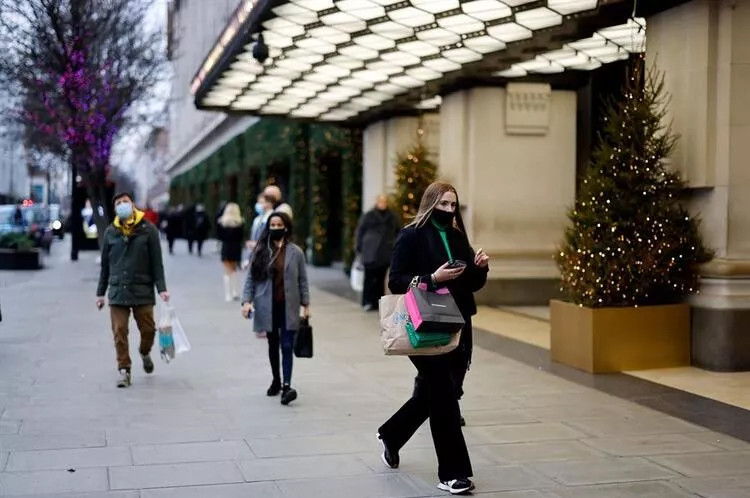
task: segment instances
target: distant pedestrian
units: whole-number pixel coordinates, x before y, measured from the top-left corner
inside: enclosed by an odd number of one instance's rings
[[[457,192],[452,185],[442,182],[435,182],[426,189],[422,197],[416,218],[412,223],[400,231],[395,243],[390,271],[389,286],[392,293],[405,294],[415,276],[430,289],[448,288],[465,320],[458,348],[446,354],[434,356],[409,356],[418,371],[412,396],[395,414],[378,429],[378,436],[383,446],[382,459],[389,468],[399,467],[399,451],[428,418],[438,461],[439,489],[460,495],[473,489],[471,463],[461,427],[461,416],[458,400],[462,392],[463,380],[470,362],[472,342],[471,316],[477,313],[473,294],[484,286],[487,280],[489,257],[480,249],[475,253],[470,245],[460,211]]]
[[[159,216],[157,212],[153,210],[149,203],[144,210],[144,218],[150,222],[157,227],[159,226]]]
[[[273,208],[274,212],[280,212],[286,214],[292,221],[294,217],[293,214],[293,210],[291,206],[284,201],[280,187],[276,185],[268,185],[264,190],[264,194],[270,197],[273,201]]]
[[[211,229],[211,223],[203,205],[199,203],[196,207],[193,219],[194,226],[193,231],[197,247],[198,256],[201,257],[203,245],[209,234]]]
[[[365,311],[377,310],[379,300],[384,295],[386,273],[389,266],[395,238],[400,228],[400,224],[395,214],[389,209],[387,196],[381,194],[377,198],[375,207],[363,215],[358,225],[356,237],[356,252],[360,257],[365,269],[364,289],[362,295],[362,304]]]
[[[165,228],[165,232],[167,239],[170,256],[174,251],[174,244],[175,240],[181,237],[183,232],[183,220],[180,207],[176,207],[172,206],[169,211]]]
[[[134,207],[132,194],[119,192],[113,199],[116,216],[112,224],[108,226],[102,239],[101,265],[96,302],[97,307],[101,310],[105,303],[105,293],[109,288],[108,297],[119,375],[116,387],[128,387],[131,383],[131,359],[129,354],[128,327],[131,310],[140,333],[139,351],[142,359],[144,371],[149,374],[153,372],[154,365],[150,355],[156,331],[153,310],[155,303],[154,286],[164,302],[169,301],[169,294],[166,287],[158,229],[144,218],[144,213]]]
[[[216,231],[221,244],[221,259],[224,269],[224,273],[223,277],[224,283],[225,301],[239,300],[239,292],[238,271],[242,255],[242,249],[245,236],[245,224],[239,206],[235,203],[228,203],[224,209],[223,213],[218,222]]]
[[[309,317],[309,290],[304,253],[300,247],[292,243],[292,221],[285,213],[273,213],[269,218],[265,229],[253,254],[251,265],[245,281],[242,300],[242,314],[248,319],[252,314],[253,322],[253,329],[259,338],[267,337],[272,375],[272,382],[267,391],[267,396],[275,396],[281,392],[281,404],[286,405],[297,398],[297,391],[291,387],[293,360],[293,350],[295,331],[299,329],[300,316]],[[279,350],[281,346],[283,380],[279,371]]]
[[[256,203],[254,207],[255,217],[252,223],[249,236],[249,240],[247,246],[251,250],[255,248],[256,244],[265,228],[268,220],[273,211],[274,198],[262,193],[258,195]]]

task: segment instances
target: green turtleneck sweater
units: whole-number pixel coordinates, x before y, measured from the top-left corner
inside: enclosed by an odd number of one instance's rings
[[[449,258],[449,261],[452,262],[453,260],[452,254],[447,240],[447,228],[437,222],[433,219],[431,221],[433,225],[438,231],[440,235]]]

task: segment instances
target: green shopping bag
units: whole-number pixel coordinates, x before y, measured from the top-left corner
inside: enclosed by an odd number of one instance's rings
[[[410,320],[408,320],[405,326],[410,342],[414,348],[418,348],[438,346],[444,346],[450,343],[454,334],[448,333],[418,332]]]

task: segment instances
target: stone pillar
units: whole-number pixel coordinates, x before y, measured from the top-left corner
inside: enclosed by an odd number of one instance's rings
[[[750,152],[750,0],[694,0],[647,19],[647,60],[664,71],[666,90],[671,94],[670,115],[674,130],[680,137],[672,162],[692,187],[702,187],[694,191],[691,208],[701,216],[704,242],[715,251],[716,259],[702,269],[701,293],[693,297],[692,360],[694,365],[719,371],[750,370],[750,214],[750,168],[747,161]]]
[[[371,124],[365,130],[363,136],[363,189],[362,206],[364,211],[371,209],[378,194],[392,192],[395,183],[394,171],[397,154],[404,152],[416,144],[419,121],[418,117],[397,117]],[[439,117],[437,113],[423,115],[422,124],[425,133],[423,138],[433,160],[439,162]]]
[[[490,282],[478,296],[480,302],[496,304],[531,305],[546,304],[557,292],[559,277],[553,258],[556,245],[562,240],[567,209],[574,204],[576,165],[576,96],[575,92],[551,90],[547,84],[514,84],[504,88],[476,88],[444,96],[441,111],[440,175],[456,185],[464,210],[464,217],[474,248],[482,247],[492,258]]]

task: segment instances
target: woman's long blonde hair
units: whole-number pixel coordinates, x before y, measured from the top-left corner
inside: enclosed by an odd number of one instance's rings
[[[453,227],[464,233],[466,233],[460,210],[460,203],[458,194],[455,188],[451,184],[441,181],[436,181],[428,186],[422,196],[418,210],[414,220],[406,226],[422,227],[428,222],[436,206],[446,192],[453,192],[456,197],[456,206]]]
[[[238,204],[231,202],[226,205],[219,221],[220,225],[228,228],[241,226],[244,222],[244,219],[242,218],[240,209]]]

